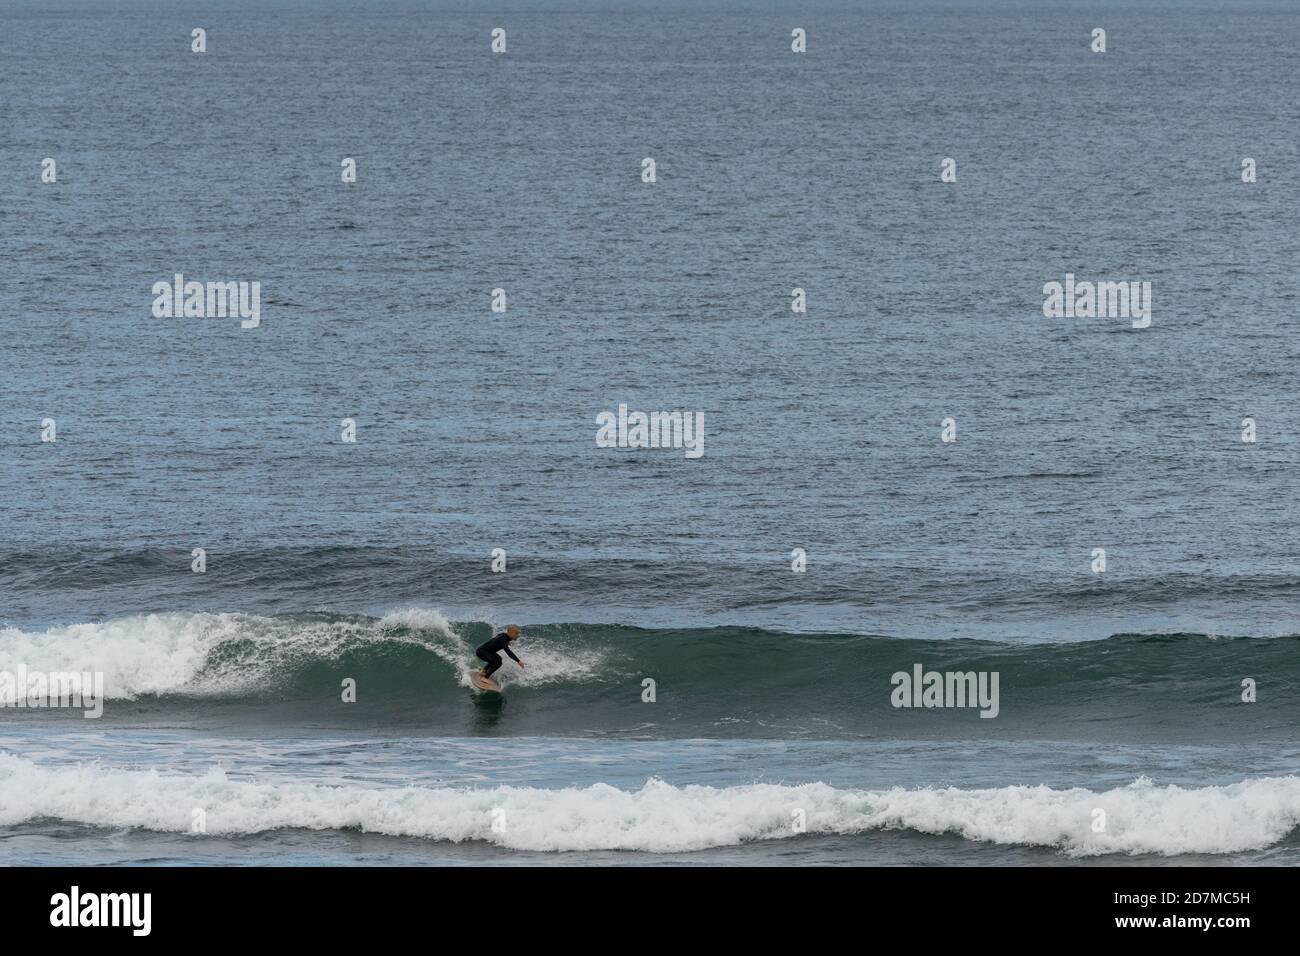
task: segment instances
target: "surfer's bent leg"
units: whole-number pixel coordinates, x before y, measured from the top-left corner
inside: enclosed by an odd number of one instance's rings
[[[483,676],[490,678],[493,673],[502,666],[503,662],[500,654],[495,652],[487,653],[480,651],[476,655],[488,665],[482,671]]]

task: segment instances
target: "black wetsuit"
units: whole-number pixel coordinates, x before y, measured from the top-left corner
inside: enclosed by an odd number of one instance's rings
[[[489,677],[502,666],[503,662],[498,652],[502,650],[515,662],[519,664],[519,659],[509,648],[510,639],[507,633],[501,633],[483,644],[476,649],[476,656],[488,665],[484,670],[485,676]]]

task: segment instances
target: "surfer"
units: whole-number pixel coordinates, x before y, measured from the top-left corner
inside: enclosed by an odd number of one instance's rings
[[[493,673],[502,666],[503,662],[499,653],[502,649],[519,667],[524,668],[523,662],[510,650],[509,644],[518,639],[520,635],[520,631],[517,625],[510,624],[503,633],[499,634],[483,644],[476,649],[476,656],[485,662],[486,666],[479,671],[483,678],[490,680]]]

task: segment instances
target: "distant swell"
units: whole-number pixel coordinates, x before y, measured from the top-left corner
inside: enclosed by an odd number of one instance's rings
[[[675,786],[653,779],[637,790],[622,790],[604,784],[552,790],[519,787],[441,788],[338,786],[232,779],[220,770],[194,776],[112,769],[97,765],[45,767],[12,755],[0,754],[0,827],[51,818],[89,826],[189,833],[195,808],[203,808],[207,835],[241,835],[281,829],[348,830],[457,842],[482,841],[517,851],[640,850],[664,854],[796,837],[796,818],[808,834],[868,835],[884,829],[958,835],[970,841],[1056,848],[1070,855],[1228,853],[1265,848],[1285,838],[1300,822],[1300,777],[1276,777],[1202,788],[1156,787],[1144,778],[1125,788],[1096,792],[1084,789],[1056,790],[1043,786],[1013,786],[979,790],[941,789],[840,790],[820,782],[793,786],[758,784],[727,787]],[[1105,810],[1106,829],[1095,832],[1096,810]]]
[[[1172,613],[1198,631],[1226,630],[1232,625],[1248,633],[1273,636],[1300,594],[1300,577],[1276,572],[1210,573],[1196,567],[1116,565],[1103,576],[1090,573],[1086,562],[1076,567],[1018,564],[1015,568],[922,561],[859,562],[844,555],[818,554],[807,574],[791,574],[785,552],[702,564],[669,553],[581,560],[512,552],[509,575],[490,574],[483,559],[430,548],[337,545],[257,550],[235,547],[212,556],[207,574],[191,573],[189,550],[82,548],[60,552],[0,549],[0,620],[41,627],[52,621],[83,620],[119,609],[211,608],[236,607],[251,613],[275,614],[286,608],[376,608],[407,604],[456,608],[459,614],[480,607],[533,609],[532,618],[554,621],[618,621],[677,627],[735,623],[784,631],[869,633],[876,629],[901,637],[1100,638],[1110,633],[1168,628]]]

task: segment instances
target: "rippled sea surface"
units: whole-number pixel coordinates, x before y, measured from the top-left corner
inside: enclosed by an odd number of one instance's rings
[[[1300,547],[1296,479],[1300,15],[1290,4],[949,2],[835,4],[528,2],[505,14],[477,2],[7,2],[0,18],[0,669],[101,673],[105,713],[0,708],[0,834],[16,862],[377,863],[1291,863],[1297,860]],[[894,707],[892,677],[914,667],[1000,674],[999,712]],[[597,448],[597,416],[617,409],[702,413],[704,450]],[[154,283],[190,280],[260,282],[260,320],[153,316]],[[1044,316],[1044,284],[1077,280],[1151,282],[1151,319]],[[474,647],[511,620],[524,624],[523,671],[506,662],[503,699],[469,689]],[[807,30],[807,53],[791,53],[792,29]],[[1092,831],[1094,808],[1108,809],[1110,831]]]

